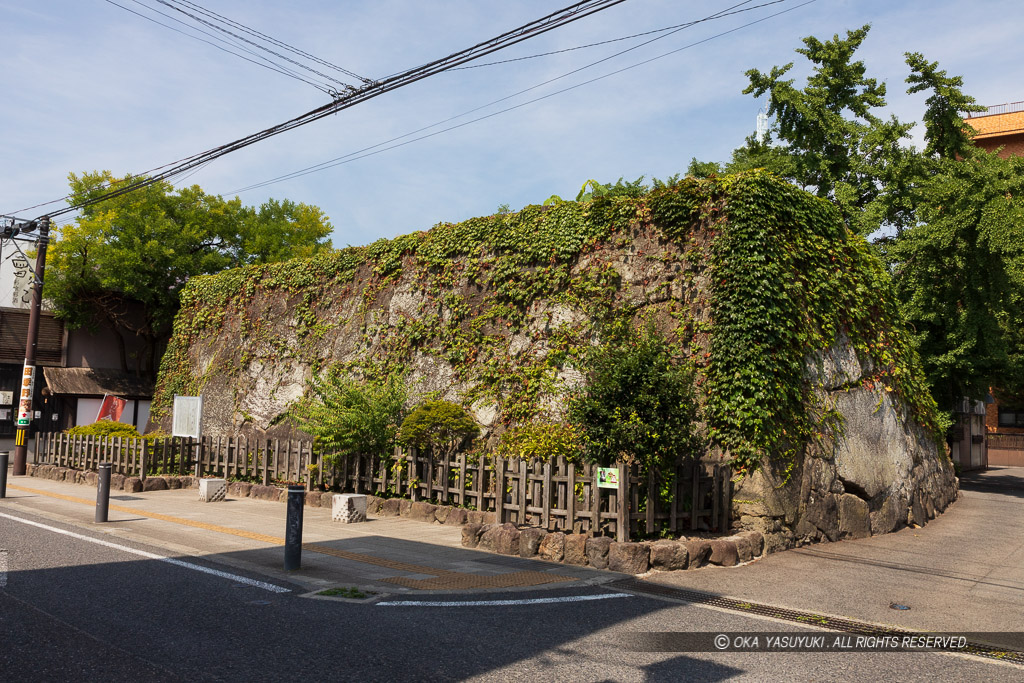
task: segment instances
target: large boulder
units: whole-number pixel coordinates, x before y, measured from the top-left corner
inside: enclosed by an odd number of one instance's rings
[[[545,535],[541,541],[538,549],[538,553],[541,559],[561,563],[565,554],[566,536],[563,532],[553,532]]]
[[[587,538],[585,547],[588,564],[598,569],[606,569],[608,566],[608,557],[609,551],[612,541],[609,537],[599,537]]]
[[[652,569],[667,571],[685,570],[688,566],[689,557],[686,545],[678,541],[668,540],[661,540],[650,544],[650,565]]]
[[[588,559],[586,549],[588,538],[585,534],[565,534],[563,562],[567,564],[582,566],[588,564]]]
[[[479,541],[479,548],[506,555],[518,555],[520,550],[520,530],[513,524],[508,523],[500,525],[489,525],[485,526]]]
[[[643,574],[649,570],[650,550],[648,544],[635,542],[613,542],[609,544],[608,555],[608,569],[612,571],[629,574]]]

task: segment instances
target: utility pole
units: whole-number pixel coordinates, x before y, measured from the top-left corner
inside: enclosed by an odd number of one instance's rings
[[[46,254],[50,225],[50,217],[44,216],[38,220],[39,233],[36,263],[26,345],[25,361],[22,379],[19,387],[20,395],[13,468],[13,475],[22,477],[26,473],[28,429],[33,415],[33,402],[35,382],[37,338],[42,301],[42,293]]]

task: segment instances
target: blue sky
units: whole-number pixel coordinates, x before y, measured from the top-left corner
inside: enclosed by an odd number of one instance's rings
[[[271,196],[319,205],[332,219],[334,246],[355,245],[493,212],[504,203],[514,210],[556,194],[572,198],[585,180],[667,176],[684,170],[692,157],[724,161],[754,128],[760,102],[742,94],[745,70],[798,61],[793,73],[801,83],[808,70],[793,51],[807,34],[825,38],[868,23],[874,26],[860,53],[872,75],[888,82],[890,112],[905,120],[919,120],[925,95],[905,95],[903,52],[920,51],[949,72],[964,76],[965,90],[985,105],[1024,100],[1024,69],[1017,36],[1024,23],[1024,2],[989,0],[856,0],[788,0],[773,6],[699,25],[451,123],[457,123],[529,100],[685,46],[791,7],[792,11],[638,67],[458,129],[313,174],[239,194],[244,203],[258,205]],[[144,171],[254,132],[326,103],[326,96],[308,85],[254,65],[120,9],[105,0],[54,0],[43,3],[0,0],[4,47],[0,52],[0,81],[5,102],[0,111],[0,212],[9,212],[63,196],[68,172],[108,169],[117,174]],[[359,74],[379,78],[463,48],[570,3],[535,0],[333,1],[203,0],[198,4]],[[639,38],[554,56],[442,74],[220,159],[184,181],[230,198],[238,189],[341,156],[446,119],[533,86],[641,42]],[[618,6],[485,59],[511,58],[601,41],[700,19],[738,1],[628,0]],[[120,4],[169,24],[143,6],[169,11],[154,0],[116,0]]]

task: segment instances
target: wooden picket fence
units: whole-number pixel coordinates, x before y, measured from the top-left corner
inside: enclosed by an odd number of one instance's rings
[[[300,483],[307,487],[422,500],[495,512],[499,521],[593,535],[612,535],[621,540],[665,530],[676,534],[688,531],[723,531],[729,529],[731,502],[731,470],[724,464],[684,461],[659,476],[671,476],[670,495],[667,502],[657,495],[662,483],[653,473],[642,477],[637,465],[616,464],[617,484],[612,488],[601,487],[599,468],[590,463],[572,463],[561,457],[544,462],[499,458],[491,454],[472,456],[464,452],[447,455],[434,455],[396,448],[390,457],[357,455],[325,458],[310,441],[250,440],[243,437],[204,437],[199,440],[179,438],[155,439],[94,437],[51,433],[41,435],[36,462],[93,471],[100,462],[111,462],[113,472],[128,476],[185,475],[214,476],[269,484]]]

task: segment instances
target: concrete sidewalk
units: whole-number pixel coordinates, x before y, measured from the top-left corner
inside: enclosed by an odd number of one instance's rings
[[[108,524],[94,523],[95,491],[93,487],[32,477],[9,477],[7,498],[0,501],[0,511],[22,511],[89,530],[165,549],[170,554],[204,557],[213,561],[298,584],[312,591],[334,586],[356,587],[378,593],[400,593],[412,591],[481,591],[576,586],[609,581],[623,576],[607,572],[505,556],[461,548],[461,527],[425,523],[397,517],[371,518],[365,523],[343,524],[332,521],[330,509],[304,507],[302,568],[285,573],[283,563],[286,506],[281,503],[232,498],[218,503],[199,503],[197,489],[186,489],[133,493],[112,491]]]
[[[905,528],[896,533],[857,540],[821,544],[771,555],[745,566],[727,569],[711,567],[698,571],[646,575],[645,579],[682,588],[712,592],[755,602],[811,611],[911,629],[938,632],[1024,632],[1024,468],[1000,468],[981,473],[969,473],[961,478],[961,498],[923,528]],[[891,605],[904,605],[908,610],[893,609]]]

